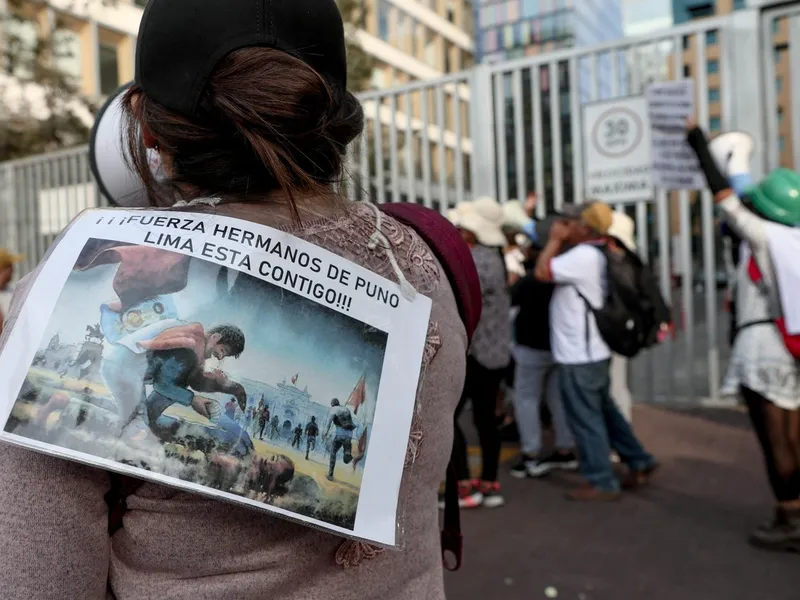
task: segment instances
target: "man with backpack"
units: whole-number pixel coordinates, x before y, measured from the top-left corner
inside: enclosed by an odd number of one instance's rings
[[[609,501],[619,498],[620,484],[613,472],[610,456],[612,447],[630,470],[622,485],[631,489],[646,484],[657,465],[655,459],[645,451],[610,395],[610,367],[611,349],[607,340],[613,340],[615,352],[630,356],[649,343],[649,339],[657,335],[647,321],[656,320],[652,314],[648,319],[630,308],[633,304],[631,290],[639,287],[636,282],[620,286],[619,277],[609,277],[609,273],[618,275],[629,256],[624,249],[614,245],[613,255],[605,240],[612,223],[612,209],[604,203],[593,202],[585,207],[571,207],[551,227],[546,245],[537,260],[535,271],[537,280],[556,283],[550,307],[552,357],[559,366],[559,383],[568,418],[579,452],[581,474],[588,480],[585,485],[569,493],[569,499],[580,501]],[[628,274],[631,279],[641,274],[634,269]]]

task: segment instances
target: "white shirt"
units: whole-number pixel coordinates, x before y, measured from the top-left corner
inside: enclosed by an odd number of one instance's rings
[[[549,266],[554,280],[557,285],[552,297],[550,307],[551,345],[554,362],[561,364],[584,364],[597,362],[609,359],[611,355],[609,348],[600,335],[594,315],[588,308],[579,293],[595,308],[602,308],[607,287],[606,274],[606,259],[600,250],[589,244],[581,244],[563,254],[552,259]],[[587,322],[589,328],[587,341]]]
[[[505,253],[504,258],[507,272],[515,274],[521,277],[526,276],[524,264],[525,255],[519,248],[515,248]]]

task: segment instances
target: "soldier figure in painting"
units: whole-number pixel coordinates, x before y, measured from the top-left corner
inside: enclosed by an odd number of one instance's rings
[[[298,424],[293,431],[293,437],[291,445],[293,447],[300,448],[300,444],[303,431],[302,425]]]
[[[306,460],[310,459],[308,454],[316,448],[316,440],[319,433],[319,428],[316,421],[316,417],[312,415],[310,422],[306,426],[305,430],[306,436]]]

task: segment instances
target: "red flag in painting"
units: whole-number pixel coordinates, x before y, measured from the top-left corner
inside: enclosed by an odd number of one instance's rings
[[[353,460],[353,470],[355,471],[358,465],[364,457],[366,452],[367,440],[367,436],[368,434],[366,426],[358,442],[358,448]]]
[[[359,408],[365,401],[366,388],[365,379],[365,375],[362,375],[351,394],[346,404],[347,406],[351,406],[354,414],[357,414]]]

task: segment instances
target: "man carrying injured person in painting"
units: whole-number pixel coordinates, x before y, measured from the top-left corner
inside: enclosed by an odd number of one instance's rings
[[[324,436],[326,440],[333,426],[335,429],[335,434],[330,446],[330,457],[329,472],[326,478],[330,481],[334,481],[334,472],[338,453],[341,448],[343,456],[343,463],[346,465],[351,463],[353,459],[352,446],[352,439],[353,433],[357,426],[354,416],[347,406],[341,406],[339,400],[335,398],[331,402],[331,409]]]
[[[243,411],[246,407],[247,398],[245,388],[240,384],[232,381],[221,371],[205,372],[205,361],[213,357],[221,361],[228,357],[238,358],[244,350],[245,336],[239,328],[229,325],[218,326],[206,332],[200,324],[195,323],[173,327],[151,340],[142,341],[138,344],[147,350],[147,369],[144,382],[152,384],[152,391],[145,400],[145,419],[152,431],[161,439],[168,438],[178,430],[180,422],[162,414],[173,403],[192,407],[197,413],[211,421],[216,427],[208,432],[220,442],[231,447],[231,452],[239,456],[245,456],[255,449],[247,432],[235,421],[226,416],[218,402],[195,394],[195,392],[226,393],[234,396]]]

